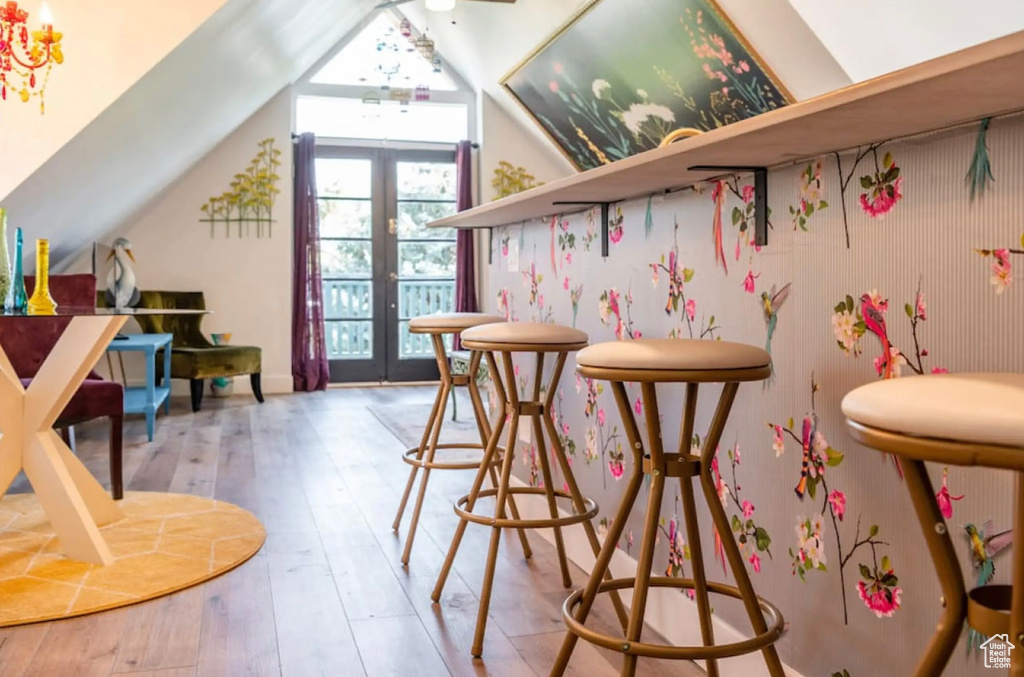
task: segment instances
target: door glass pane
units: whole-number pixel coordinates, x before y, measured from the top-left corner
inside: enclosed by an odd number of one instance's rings
[[[435,277],[448,278],[452,277],[454,272],[456,247],[455,242],[400,242],[398,251],[399,273],[400,277]]]
[[[373,321],[325,321],[325,327],[327,351],[329,360],[371,359],[373,355]]]
[[[370,278],[372,271],[372,243],[367,240],[321,240],[321,267],[323,276],[340,276],[362,278]]]
[[[399,321],[399,359],[435,359],[433,348],[429,335],[421,334],[413,334],[409,333],[408,321]],[[451,352],[453,335],[448,334],[443,337],[447,351]]]
[[[456,198],[456,167],[454,163],[400,162],[397,166],[397,195],[399,200],[438,200],[454,202]]]
[[[369,239],[372,235],[372,204],[371,200],[337,199],[319,199],[320,223],[321,238],[365,238]]]
[[[326,279],[324,283],[324,315],[327,320],[352,319],[367,319],[372,318],[372,282],[368,280],[336,280]]]
[[[367,159],[318,158],[315,167],[318,197],[327,197],[368,198],[372,197],[372,161]]]
[[[308,96],[299,96],[296,105],[296,126],[298,130],[315,132],[318,137],[356,139],[391,140],[455,143],[468,137],[469,107],[464,103],[414,102],[406,105],[386,100],[375,103],[365,103],[360,99]]]
[[[403,320],[423,315],[439,312],[450,312],[454,307],[454,299],[455,285],[454,280],[403,280],[398,283],[399,304],[399,319]]]
[[[407,239],[455,239],[455,229],[441,228],[427,228],[425,224],[455,214],[455,202],[433,202],[407,201],[398,203],[398,233],[400,238]]]

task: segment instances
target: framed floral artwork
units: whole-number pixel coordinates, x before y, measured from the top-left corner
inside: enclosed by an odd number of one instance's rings
[[[504,88],[529,113],[561,151],[580,170],[591,169],[654,148],[672,131],[686,127],[707,131],[792,103],[792,97],[713,0],[592,0],[501,81]]]

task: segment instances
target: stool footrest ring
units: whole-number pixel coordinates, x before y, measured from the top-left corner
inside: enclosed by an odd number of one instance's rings
[[[491,515],[481,515],[468,511],[463,507],[468,503],[469,495],[459,498],[454,505],[455,512],[463,519],[478,524],[499,528],[534,529],[570,526],[592,520],[598,513],[598,507],[593,500],[584,498],[585,512],[580,513],[573,510],[572,514],[556,518],[526,519],[517,519],[507,518],[497,519]],[[508,487],[507,492],[509,496],[528,495],[537,495],[546,496],[547,490],[542,487]],[[478,494],[478,498],[495,497],[498,492],[496,488],[481,490]],[[559,498],[572,500],[572,496],[565,491],[555,490],[554,495]]]
[[[967,621],[969,626],[975,630],[989,637],[1010,632],[1010,612],[1012,604],[1012,585],[988,585],[975,588],[968,593],[967,606]]]
[[[758,651],[776,642],[784,634],[784,619],[777,607],[758,596],[758,604],[769,621],[767,631],[763,633],[739,642],[709,646],[680,647],[627,641],[624,637],[614,637],[601,634],[587,628],[574,617],[573,612],[582,600],[583,590],[575,590],[564,602],[562,610],[563,619],[569,632],[592,644],[620,653],[652,658],[679,660],[719,659],[744,655]],[[650,577],[650,587],[665,588],[693,589],[695,585],[694,579],[660,577]],[[603,581],[598,587],[599,593],[635,587],[635,578],[616,578]],[[708,591],[738,599],[742,598],[740,591],[734,586],[709,581],[706,584]]]
[[[483,459],[479,458],[474,460],[437,460],[436,456],[434,461],[428,462],[424,459],[415,458],[420,452],[419,448],[413,448],[406,451],[403,455],[403,461],[408,464],[420,468],[456,470],[478,469]],[[478,443],[447,443],[436,445],[436,450],[446,450],[483,451],[484,447]],[[500,465],[505,451],[503,447],[498,447],[494,459],[493,465]]]

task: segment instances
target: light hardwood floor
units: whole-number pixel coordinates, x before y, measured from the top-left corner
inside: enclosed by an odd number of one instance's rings
[[[470,525],[440,605],[431,604],[429,596],[456,523],[451,501],[468,490],[472,471],[434,471],[409,568],[400,564],[404,534],[396,536],[390,527],[409,468],[399,459],[404,447],[370,412],[371,407],[394,403],[430,403],[435,391],[431,386],[332,390],[325,393],[271,397],[261,406],[246,398],[206,399],[203,412],[191,414],[185,401],[173,401],[171,416],[159,418],[155,441],[146,444],[143,420],[129,419],[125,432],[125,475],[127,490],[186,492],[231,501],[253,511],[267,527],[268,542],[256,557],[229,574],[181,593],[131,607],[77,619],[0,630],[0,677],[233,677],[237,676],[344,677],[546,676],[564,634],[559,608],[565,596],[553,547],[532,534],[533,560],[524,560],[517,538],[504,538],[482,661],[469,656],[489,530]],[[94,423],[78,429],[78,453],[98,478],[107,482],[105,423]],[[568,675],[608,677],[618,674],[618,659],[580,641]],[[641,661],[640,676],[655,677],[704,674],[691,665]],[[615,615],[606,599],[599,603],[595,628],[612,629]],[[576,586],[586,581],[582,571],[573,567]]]

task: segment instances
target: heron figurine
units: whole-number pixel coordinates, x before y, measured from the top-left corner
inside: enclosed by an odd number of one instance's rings
[[[112,244],[112,250],[108,256],[108,260],[113,259],[113,265],[107,276],[107,285],[106,298],[108,305],[118,309],[133,307],[140,301],[140,292],[136,285],[136,280],[132,265],[136,261],[131,249],[132,245],[128,239],[122,237],[116,239]]]

